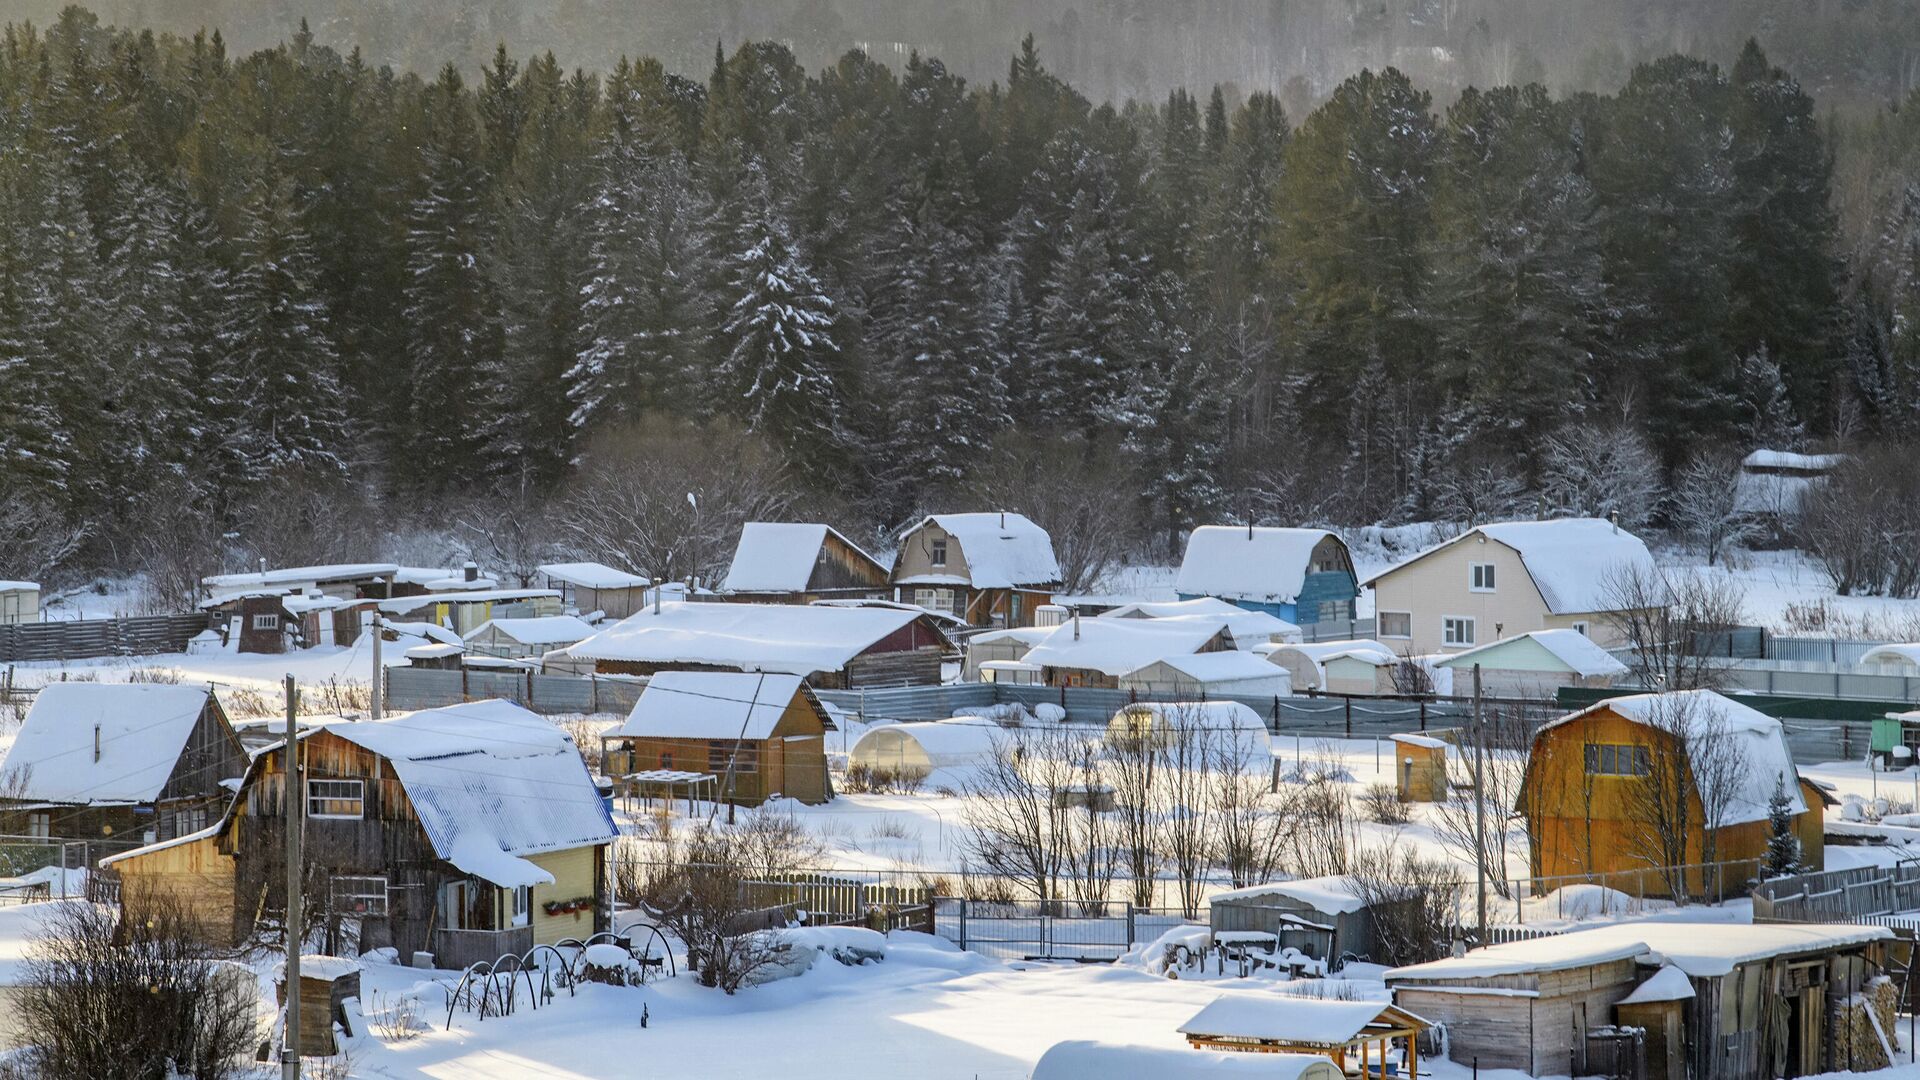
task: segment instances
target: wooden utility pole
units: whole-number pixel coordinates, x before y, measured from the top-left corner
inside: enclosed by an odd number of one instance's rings
[[[371,622],[372,644],[371,656],[372,660],[372,685],[370,709],[370,719],[377,721],[383,719],[384,709],[384,672],[382,660],[383,619],[377,607],[373,612]]]
[[[1488,902],[1486,864],[1487,857],[1485,812],[1483,700],[1481,666],[1476,663],[1473,668],[1474,783],[1475,787],[1475,837],[1477,900],[1477,929],[1480,946],[1488,945]]]
[[[297,694],[294,677],[289,673],[284,680],[286,703],[286,739],[284,757],[286,840],[286,906],[284,924],[285,1031],[281,1058],[283,1080],[299,1080],[301,1073],[300,1053],[300,978],[301,930],[303,905],[301,855],[304,809],[296,715]]]

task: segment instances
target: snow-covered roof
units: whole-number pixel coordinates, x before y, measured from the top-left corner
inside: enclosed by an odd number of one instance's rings
[[[207,576],[202,579],[202,585],[214,590],[271,589],[277,586],[290,586],[307,582],[366,579],[394,576],[401,568],[395,563],[360,563],[356,564],[329,564],[275,569],[259,572]]]
[[[571,737],[549,721],[508,701],[488,700],[411,713],[385,720],[335,724],[323,729],[389,760],[438,856],[465,871],[504,887],[552,883],[553,877],[523,856],[611,842],[618,832]]]
[[[997,644],[1011,642],[1017,642],[1029,645],[1038,644],[1052,634],[1057,627],[1051,626],[1028,626],[989,631],[973,635],[967,639],[967,645],[982,644]]]
[[[1627,666],[1578,630],[1564,628],[1532,631],[1493,642],[1462,652],[1451,654],[1436,662],[1443,666],[1467,670],[1477,663],[1485,663],[1484,654],[1522,639],[1530,639],[1548,652],[1571,672],[1584,677],[1612,676],[1626,673]]]
[[[957,629],[970,626],[965,620],[947,612],[912,604],[872,597],[830,597],[810,600],[810,604],[814,606],[857,608],[867,607],[909,611]]]
[[[1200,702],[1137,702],[1124,706],[1116,712],[1114,720],[1130,715],[1147,714],[1158,720],[1172,724],[1198,727],[1212,730],[1257,731],[1265,735],[1268,730],[1260,715],[1244,704],[1230,701],[1204,701]]]
[[[1158,661],[1198,682],[1205,684],[1254,680],[1287,679],[1287,671],[1250,652],[1236,651],[1201,653],[1165,657]],[[1137,674],[1137,670],[1126,675]]]
[[[1875,646],[1862,655],[1861,664],[1895,662],[1903,661],[1915,665],[1920,665],[1920,643],[1891,643]]]
[[[1607,586],[1609,576],[1627,567],[1636,567],[1652,575],[1656,567],[1645,544],[1636,536],[1606,520],[1594,518],[1571,518],[1554,520],[1504,522],[1480,526],[1424,550],[1366,580],[1369,586],[1443,549],[1482,536],[1516,551],[1546,606],[1553,614],[1576,614],[1613,609]]]
[[[646,577],[616,569],[597,562],[573,562],[540,565],[537,569],[540,573],[550,578],[588,589],[598,590],[648,587],[650,583]]]
[[[575,616],[558,615],[531,617],[490,619],[466,635],[468,641],[483,635],[491,627],[512,640],[528,645],[564,645],[580,641],[595,634],[595,628]]]
[[[930,515],[898,536],[902,541],[929,524],[937,525],[959,543],[959,559],[968,573],[952,581],[982,589],[1056,586],[1062,577],[1049,534],[1023,515],[1009,512],[976,512]],[[917,577],[899,578],[903,582],[924,580]]]
[[[403,654],[407,660],[417,660],[438,659],[460,655],[465,651],[463,646],[443,643],[436,643],[406,648]]]
[[[1191,532],[1174,588],[1181,594],[1287,604],[1297,599],[1310,568],[1312,552],[1325,538],[1339,538],[1327,530],[1236,526],[1200,526]]]
[[[721,592],[803,592],[807,587],[822,548],[829,533],[878,567],[879,563],[837,531],[822,523],[748,522],[744,526]]]
[[[1839,467],[1847,461],[1847,454],[1810,454],[1764,449],[1752,451],[1742,462],[1744,468],[1760,468],[1783,469],[1810,472],[1826,472]]]
[[[1167,618],[1197,615],[1229,616],[1247,611],[1225,600],[1205,596],[1183,601],[1136,601],[1123,604],[1101,613],[1100,618]]]
[[[39,691],[0,768],[0,775],[22,777],[20,790],[8,793],[21,799],[52,803],[94,804],[151,802],[160,796],[209,698],[208,689],[174,685],[64,682],[48,684]]]
[[[1350,879],[1344,876],[1327,876],[1269,883],[1213,894],[1209,898],[1211,904],[1241,900],[1256,900],[1271,896],[1281,896],[1309,905],[1317,911],[1335,914],[1349,914],[1365,909],[1366,902],[1354,889]]]
[[[1013,739],[1015,735],[992,720],[969,717],[937,721],[877,725],[864,733],[849,751],[850,757],[857,760],[869,755],[879,753],[881,748],[898,740],[910,740],[920,748],[934,768],[943,768],[983,761],[993,756],[1000,741]]]
[[[1670,965],[1662,967],[1617,1004],[1631,1005],[1685,1000],[1696,996],[1691,982],[1683,971],[1676,967]]]
[[[19,580],[0,580],[0,592],[31,591],[39,592],[40,586],[35,582]]]
[[[1081,618],[1077,625],[1072,619],[1055,628],[1023,657],[1026,662],[1050,667],[1094,670],[1117,677],[1167,657],[1197,652],[1220,634],[1225,625],[1221,620],[1204,618],[1162,619],[1125,619]]]
[[[465,568],[418,567],[400,566],[391,577],[395,583],[417,585],[436,592],[495,588],[499,582],[493,576],[476,573],[475,578],[467,579]]]
[[[435,642],[463,647],[463,639],[454,631],[431,623],[423,622],[402,622],[388,621],[383,624],[384,629],[391,631],[398,637],[415,637]]]
[[[404,615],[425,607],[441,603],[499,603],[542,598],[557,598],[560,594],[554,589],[484,589],[464,592],[436,593],[387,599],[379,601],[381,611]]]
[[[1044,1053],[1032,1071],[1031,1080],[1118,1080],[1122,1078],[1152,1078],[1156,1080],[1213,1080],[1217,1078],[1258,1078],[1262,1080],[1340,1080],[1341,1072],[1324,1056],[1300,1054],[1256,1054],[1123,1044],[1088,1040],[1071,1040],[1056,1043]]]
[[[1390,740],[1401,744],[1429,749],[1447,748],[1449,744],[1444,740],[1414,733],[1397,733],[1389,736]]]
[[[1215,999],[1177,1029],[1182,1034],[1271,1041],[1330,1047],[1343,1045],[1364,1032],[1390,1010],[1415,1020],[1419,1019],[1385,1002],[1374,1000],[1351,1001],[1301,997],[1260,991],[1227,993]]]
[[[1287,654],[1297,655],[1317,664],[1338,656],[1357,656],[1370,653],[1377,658],[1376,662],[1385,663],[1396,661],[1398,656],[1392,649],[1380,642],[1368,639],[1347,639],[1335,641],[1286,644],[1270,651],[1269,659]]]
[[[1669,964],[1692,978],[1723,977],[1741,964],[1773,957],[1827,951],[1889,938],[1893,933],[1885,927],[1847,924],[1711,923],[1671,921],[1636,921],[1491,946],[1470,951],[1465,955],[1387,971],[1388,981],[1430,983],[1547,972],[1637,957],[1645,964]]]
[[[1226,623],[1237,649],[1249,650],[1277,639],[1297,640],[1300,635],[1300,627],[1267,612],[1243,609],[1222,600],[1203,598],[1181,602],[1129,604],[1103,613],[1098,618],[1154,619],[1159,620],[1207,619]]]
[[[625,721],[603,737],[725,739],[763,740],[770,736],[793,698],[805,684],[799,675],[738,672],[663,671],[653,675]]]
[[[1734,787],[1728,794],[1720,824],[1727,825],[1765,820],[1777,783],[1783,787],[1792,814],[1800,814],[1807,809],[1801,795],[1797,773],[1781,721],[1708,689],[1631,695],[1604,699],[1586,708],[1545,724],[1535,734],[1536,741],[1546,732],[1605,709],[1633,722],[1672,732],[1681,729],[1690,743],[1700,740],[1732,740],[1738,747],[1741,759]]]
[[[921,617],[916,610],[697,602],[666,602],[657,613],[649,606],[568,649],[572,656],[587,659],[662,664],[694,664],[801,675],[841,669],[856,656]]]

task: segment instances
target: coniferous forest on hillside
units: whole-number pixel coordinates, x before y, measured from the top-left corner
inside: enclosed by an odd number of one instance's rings
[[[71,7],[46,26],[12,24],[0,44],[0,466],[20,573],[122,571],[185,549],[297,559],[370,544],[357,530],[490,523],[555,501],[617,514],[645,475],[763,513],[793,509],[868,536],[930,508],[1081,496],[1142,551],[1209,520],[1471,520],[1506,511],[1602,512],[1647,525],[1672,513],[1662,491],[1733,453],[1905,440],[1920,423],[1920,100],[1831,114],[1753,42],[1730,56],[1671,55],[1634,66],[1614,93],[1559,93],[1534,84],[1451,91],[1444,104],[1393,66],[1354,74],[1304,105],[1227,86],[1192,86],[1147,100],[1095,101],[1055,75],[1031,39],[990,82],[962,80],[930,55],[883,64],[856,50],[814,71],[768,40],[722,46],[699,81],[642,56],[591,71],[567,56],[498,54],[483,68],[395,71],[301,30],[276,47],[232,54],[213,25],[191,38],[111,25]],[[708,571],[714,558],[654,551],[654,572]],[[1609,468],[1647,485],[1630,501],[1591,479]]]

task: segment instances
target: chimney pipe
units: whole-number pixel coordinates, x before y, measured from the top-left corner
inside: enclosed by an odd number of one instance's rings
[[[1613,533],[1619,533],[1619,512],[1615,510],[1609,513],[1609,520],[1612,526]]]
[[[473,582],[477,580],[478,576],[478,567],[476,562],[472,560],[467,560],[463,566],[463,577],[466,582]]]
[[[654,603],[654,613],[657,615],[661,613],[661,597],[666,579],[657,577],[653,579]]]
[[[1076,606],[1073,612],[1073,639],[1078,642],[1081,638],[1080,617],[1080,608]]]

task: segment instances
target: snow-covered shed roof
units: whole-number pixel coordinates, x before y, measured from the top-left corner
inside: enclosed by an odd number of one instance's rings
[[[1124,706],[1116,712],[1114,720],[1130,715],[1147,714],[1155,720],[1175,725],[1199,727],[1211,730],[1256,731],[1265,734],[1269,731],[1260,715],[1244,704],[1230,701],[1202,701],[1198,702],[1137,702]]]
[[[1316,665],[1323,665],[1327,660],[1344,656],[1363,657],[1376,664],[1397,662],[1398,656],[1392,649],[1380,642],[1368,639],[1349,639],[1345,640],[1308,643],[1287,643],[1265,653],[1270,662],[1277,662],[1289,656],[1299,656]]]
[[[748,522],[744,526],[721,591],[726,592],[803,592],[807,587],[822,548],[829,533],[883,572],[885,568],[842,534],[824,523]]]
[[[1123,604],[1101,613],[1100,617],[1113,618],[1168,618],[1197,615],[1229,616],[1247,611],[1225,600],[1204,596],[1182,601],[1134,601]]]
[[[1202,598],[1190,601],[1159,603],[1134,603],[1104,612],[1098,618],[1154,619],[1159,620],[1207,619],[1225,622],[1237,648],[1247,650],[1275,640],[1297,640],[1300,635],[1300,627],[1267,612],[1244,609],[1222,600]]]
[[[1467,670],[1477,663],[1498,668],[1498,663],[1488,663],[1487,654],[1496,650],[1514,647],[1514,643],[1529,640],[1543,648],[1572,673],[1584,677],[1609,676],[1623,674],[1628,670],[1625,664],[1577,630],[1563,628],[1532,631],[1512,636],[1458,653],[1451,654],[1436,662],[1442,666]]]
[[[403,656],[409,660],[422,660],[439,659],[463,654],[465,650],[463,646],[443,643],[437,643],[411,647],[404,650]]]
[[[402,615],[440,603],[499,603],[560,596],[557,591],[549,589],[486,589],[470,591],[434,593],[381,600],[378,605],[382,611]]]
[[[1031,645],[1037,644],[1051,635],[1058,628],[1054,626],[1027,626],[988,631],[973,635],[966,639],[968,645],[998,644],[1015,642]]]
[[[1255,1054],[1124,1044],[1087,1040],[1067,1040],[1048,1048],[1033,1069],[1032,1080],[1113,1080],[1150,1077],[1154,1080],[1214,1080],[1218,1078],[1258,1078],[1262,1080],[1341,1080],[1341,1073],[1326,1056],[1299,1054]]]
[[[1618,1003],[1627,1005],[1686,1000],[1695,996],[1695,992],[1685,972],[1674,966],[1668,965],[1661,968]]]
[[[1187,595],[1207,596],[1273,603],[1289,603],[1297,599],[1310,569],[1312,552],[1324,539],[1340,539],[1328,530],[1236,526],[1200,526],[1191,532],[1175,585],[1176,592]]]
[[[1815,473],[1831,471],[1846,462],[1847,454],[1808,454],[1759,448],[1746,456],[1742,462],[1743,467],[1751,469],[1782,469]]]
[[[511,702],[488,700],[411,713],[385,720],[335,724],[323,729],[387,759],[439,857],[465,871],[507,888],[553,882],[553,877],[523,856],[611,842],[618,832],[571,737],[549,721]]]
[[[40,588],[39,584],[34,582],[21,580],[0,580],[0,592],[7,592],[30,591],[38,592]]]
[[[1344,876],[1327,876],[1269,883],[1213,894],[1209,903],[1231,903],[1237,901],[1254,901],[1273,896],[1285,897],[1311,906],[1314,910],[1334,914],[1350,914],[1366,908],[1366,902],[1354,889],[1350,879]]]
[[[1741,964],[1773,957],[1825,952],[1892,937],[1886,927],[1846,924],[1710,923],[1659,920],[1630,922],[1473,949],[1464,956],[1390,970],[1385,976],[1389,982],[1439,983],[1554,971],[1636,957],[1644,964],[1669,964],[1692,978],[1724,977]]]
[[[434,592],[465,591],[498,587],[497,579],[489,575],[476,573],[475,577],[467,578],[465,568],[420,567],[399,566],[391,577],[394,583],[417,585]]]
[[[830,597],[810,600],[812,606],[855,608],[865,607],[909,611],[957,629],[967,628],[969,624],[963,619],[950,613],[913,604],[872,597]]]
[[[210,696],[208,689],[174,685],[63,682],[45,685],[38,693],[0,768],[0,776],[20,775],[22,787],[12,796],[39,802],[87,804],[142,803],[157,800],[172,773]]]
[[[210,589],[219,591],[257,589],[269,590],[279,586],[290,586],[303,583],[392,577],[401,569],[396,563],[361,563],[357,564],[329,564],[275,569],[258,572],[206,576],[201,583]]]
[[[1920,643],[1890,643],[1875,646],[1862,655],[1861,664],[1876,663],[1903,662],[1920,667]]]
[[[800,675],[735,672],[664,671],[653,675],[625,721],[603,737],[731,739],[761,740],[769,738],[794,696],[805,688]]]
[[[1200,653],[1164,657],[1157,661],[1202,684],[1226,683],[1255,680],[1287,679],[1287,671],[1254,653],[1235,651]],[[1126,675],[1133,675],[1142,669],[1137,669]]]
[[[1729,792],[1720,823],[1727,825],[1765,820],[1777,783],[1783,787],[1792,814],[1805,812],[1798,776],[1781,722],[1711,690],[1688,690],[1607,698],[1577,712],[1542,725],[1535,733],[1536,741],[1549,731],[1601,711],[1610,711],[1632,722],[1686,735],[1689,744],[1699,740],[1731,741],[1738,747],[1741,759],[1734,788]]]
[[[1023,657],[1026,662],[1049,667],[1094,670],[1117,677],[1167,657],[1198,652],[1224,630],[1225,623],[1214,618],[1148,619],[1082,619],[1076,624],[1072,619],[1055,628]]]
[[[573,562],[567,563],[544,564],[537,568],[539,572],[549,578],[584,588],[599,590],[648,587],[650,583],[646,577],[617,569],[598,562]]]
[[[1541,521],[1517,521],[1482,525],[1426,549],[1366,580],[1369,586],[1441,550],[1482,536],[1516,551],[1547,608],[1554,614],[1573,614],[1610,610],[1614,601],[1606,594],[1608,577],[1628,566],[1655,573],[1655,565],[1645,544],[1634,534],[1598,518],[1570,518]]]
[[[898,535],[902,541],[929,524],[936,525],[958,541],[967,574],[957,581],[982,589],[1056,586],[1062,576],[1048,533],[1022,514],[1007,512],[976,512],[930,515]],[[910,584],[915,578],[903,577],[898,580]],[[953,575],[935,575],[947,579]]]
[[[1424,1025],[1425,1021],[1386,1002],[1374,1000],[1346,1001],[1291,996],[1268,992],[1230,992],[1215,999],[1177,1029],[1182,1034],[1336,1047],[1355,1039],[1377,1023],[1398,1027],[1409,1020]]]
[[[697,602],[666,602],[657,613],[649,606],[568,649],[572,656],[587,659],[662,664],[699,664],[753,671],[807,675],[817,671],[835,671],[878,642],[923,617],[915,610]]]
[[[503,635],[522,644],[557,646],[581,641],[595,633],[594,627],[574,616],[558,615],[516,618],[500,618],[490,619],[466,635],[466,640],[472,640],[485,634],[489,628],[496,629]]]

